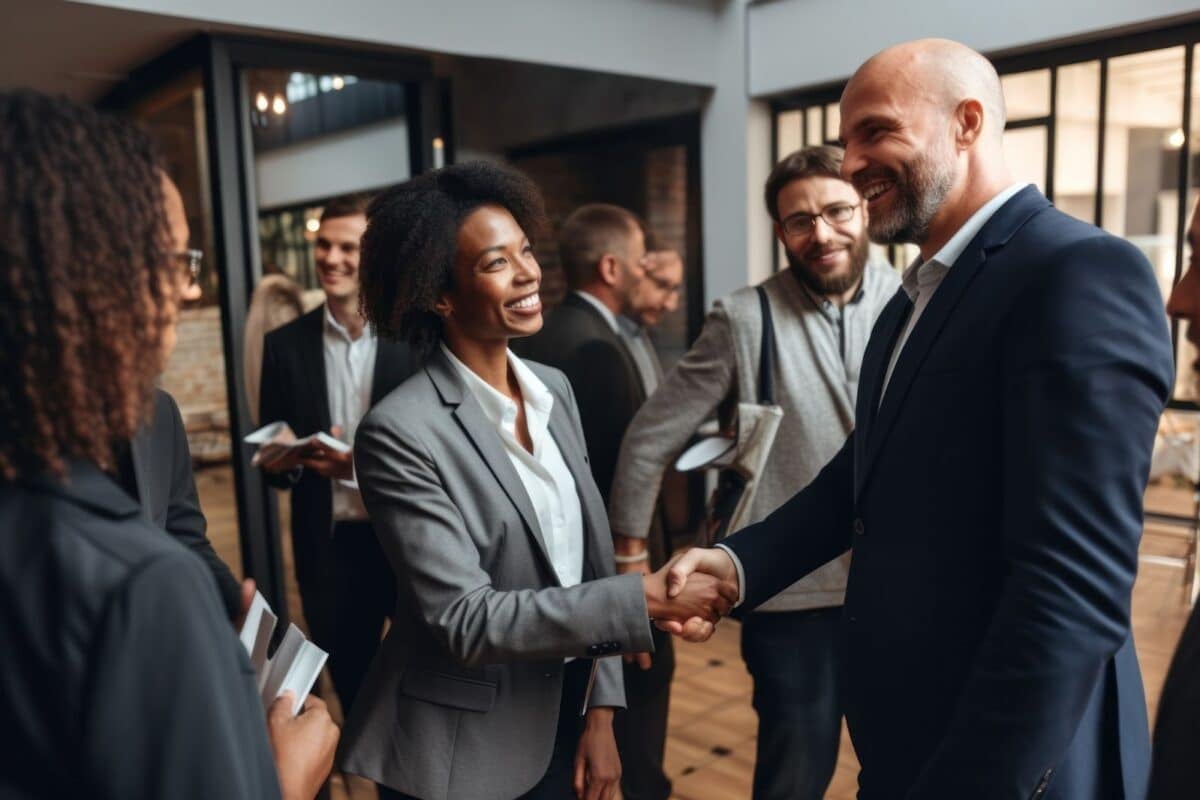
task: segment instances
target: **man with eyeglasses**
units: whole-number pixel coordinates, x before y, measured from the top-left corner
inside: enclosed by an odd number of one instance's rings
[[[754,498],[750,521],[760,520],[815,477],[819,469],[837,452],[852,428],[861,360],[874,321],[900,283],[888,265],[869,262],[865,206],[856,190],[841,177],[842,150],[820,145],[794,152],[776,164],[765,185],[765,202],[790,267],[761,283],[770,304],[776,343],[776,400],[785,412]],[[836,637],[846,583],[848,556],[841,556],[790,587],[746,617],[742,627],[742,653],[754,681],[753,703],[759,717],[753,800],[821,800],[835,769],[841,730]],[[697,341],[631,422],[620,452],[610,504],[610,518],[620,558],[643,552],[663,474],[699,427],[728,399],[756,403],[762,316],[756,290],[749,286],[716,303]]]

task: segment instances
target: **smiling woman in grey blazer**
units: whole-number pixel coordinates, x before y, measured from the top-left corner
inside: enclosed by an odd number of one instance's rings
[[[512,356],[507,341],[541,329],[540,272],[529,239],[543,221],[539,194],[526,177],[491,164],[473,163],[428,173],[382,194],[370,207],[361,263],[365,312],[381,336],[405,336],[425,357],[424,368],[381,401],[360,424],[355,445],[357,479],[376,531],[397,576],[398,604],[393,625],[372,667],[343,736],[343,768],[381,783],[384,796],[444,800],[531,798],[612,798],[620,772],[611,726],[612,709],[624,706],[620,661],[607,656],[651,650],[650,617],[715,619],[737,598],[731,586],[710,581],[690,585],[684,596],[666,601],[665,574],[615,576],[610,532],[599,493],[591,476],[574,396],[562,372]]]

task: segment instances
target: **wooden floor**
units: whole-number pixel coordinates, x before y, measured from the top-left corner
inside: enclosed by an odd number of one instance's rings
[[[704,645],[677,644],[677,673],[672,689],[669,731],[665,763],[678,800],[744,800],[749,797],[754,760],[756,716],[750,705],[751,683],[739,654],[739,630],[736,621],[723,621],[713,639]],[[1134,591],[1133,626],[1152,719],[1169,660],[1188,614],[1181,568],[1158,562],[1163,558],[1181,557],[1185,551],[1185,541],[1171,527],[1148,526],[1141,547],[1142,561]],[[210,535],[220,554],[239,571],[231,471],[217,467],[197,474],[202,505],[210,521]],[[826,795],[827,800],[851,800],[855,797],[858,766],[845,729],[836,775]],[[1191,512],[1191,495],[1189,490],[1154,487],[1147,493],[1147,507],[1186,514]],[[333,797],[365,800],[376,796],[370,784],[360,779],[334,776]],[[289,606],[292,618],[302,622],[294,583],[289,585]],[[286,574],[292,575],[290,541],[285,534],[284,555]],[[332,695],[323,675],[324,696]]]

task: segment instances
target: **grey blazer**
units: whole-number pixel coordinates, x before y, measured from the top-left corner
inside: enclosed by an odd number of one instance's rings
[[[342,737],[340,760],[343,769],[424,800],[504,800],[522,795],[542,777],[551,757],[560,705],[564,657],[594,658],[653,649],[640,575],[615,576],[611,536],[603,503],[590,472],[575,399],[564,374],[541,364],[526,362],[555,396],[549,429],[575,479],[585,524],[584,583],[562,588],[548,558],[533,507],[494,427],[449,361],[439,350],[421,370],[377,404],[360,424],[354,447],[357,476],[372,523],[397,576],[398,599],[394,622],[373,663]],[[588,706],[625,706],[620,659],[601,658]]]

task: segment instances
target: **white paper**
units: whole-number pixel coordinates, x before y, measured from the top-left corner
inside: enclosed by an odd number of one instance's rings
[[[265,425],[244,437],[244,443],[258,445],[258,449],[252,459],[252,465],[256,466],[261,463],[269,463],[289,453],[309,447],[316,441],[337,452],[346,454],[352,450],[351,446],[324,432],[318,432],[302,438],[296,438],[287,422],[278,421]]]
[[[295,693],[293,715],[299,713],[328,657],[327,653],[305,638],[301,630],[293,624],[289,626],[279,646],[272,657],[267,656],[269,644],[277,622],[277,617],[261,593],[256,592],[238,637],[246,649],[257,676],[256,684],[265,709],[283,692],[289,690]]]

